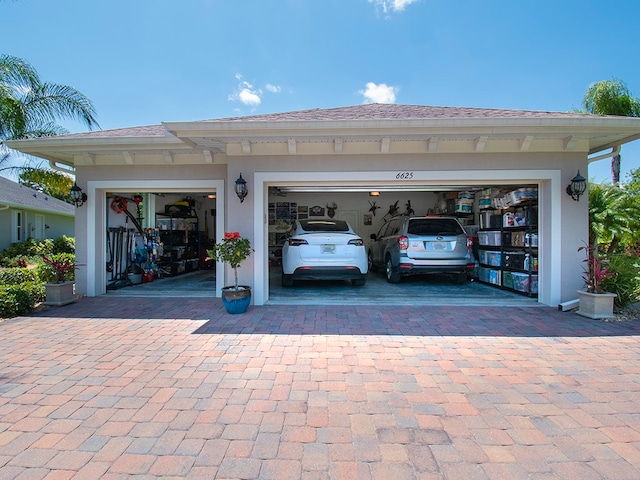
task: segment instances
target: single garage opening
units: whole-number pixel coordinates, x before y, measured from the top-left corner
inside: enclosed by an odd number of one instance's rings
[[[216,289],[216,273],[215,262],[208,261],[206,251],[216,241],[216,189],[201,192],[121,191],[105,192],[106,220],[106,260],[103,273],[108,294],[132,296],[213,296]]]
[[[467,304],[538,305],[538,184],[530,183],[501,185],[489,184],[478,185],[464,184],[455,185],[348,187],[343,186],[271,185],[268,189],[268,228],[266,247],[269,257],[269,304],[431,304],[462,305]],[[383,269],[369,272],[365,286],[353,286],[350,282],[341,280],[299,280],[290,288],[282,285],[282,250],[296,220],[311,219],[344,219],[364,241],[367,249],[373,244],[372,235],[379,236],[391,219],[406,215],[455,217],[473,240],[471,267],[468,271],[468,280],[461,284],[452,281],[448,274],[420,274],[403,276],[398,284],[389,283]]]

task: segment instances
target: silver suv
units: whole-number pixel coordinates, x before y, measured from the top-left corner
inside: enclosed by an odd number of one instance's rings
[[[398,283],[403,275],[426,274],[426,273],[451,274],[457,283],[465,283],[469,271],[473,268],[472,240],[455,217],[412,217],[400,216],[391,219],[381,227],[377,234],[371,234],[372,241],[368,247],[369,270],[385,269],[387,281],[391,283]]]

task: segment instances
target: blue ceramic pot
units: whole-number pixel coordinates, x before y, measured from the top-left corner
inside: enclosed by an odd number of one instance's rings
[[[238,314],[246,312],[251,300],[251,288],[248,286],[239,286],[237,291],[234,287],[222,287],[222,303],[229,314]]]

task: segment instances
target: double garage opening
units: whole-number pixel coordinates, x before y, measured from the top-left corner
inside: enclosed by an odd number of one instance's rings
[[[414,185],[336,186],[290,185],[270,186],[268,190],[268,242],[269,304],[316,304],[320,301],[325,304],[428,305],[530,305],[537,304],[538,290],[538,184],[484,185],[457,184],[453,185]],[[286,287],[282,280],[282,256],[283,246],[296,220],[345,220],[364,241],[367,252],[375,250],[373,237],[380,236],[390,219],[405,215],[455,217],[473,240],[472,258],[466,282],[454,281],[450,275],[438,274],[403,275],[399,283],[388,283],[384,269],[376,268],[369,271],[366,285],[357,287],[347,280],[299,280]]]
[[[559,173],[552,171],[469,171],[463,172],[447,172],[313,173],[255,173],[256,187],[263,190],[262,201],[255,199],[254,212],[267,220],[262,224],[256,223],[256,241],[266,245],[264,258],[255,259],[264,265],[262,276],[256,268],[256,285],[263,285],[264,290],[257,289],[257,303],[421,305],[526,305],[553,304],[555,300],[549,292],[553,290],[553,242],[557,240],[550,234],[552,225],[559,220],[551,208],[553,185],[559,182]],[[475,264],[468,281],[461,285],[453,283],[448,277],[435,275],[407,276],[397,286],[387,283],[384,273],[370,272],[365,287],[356,287],[342,281],[299,281],[292,287],[282,287],[279,255],[290,226],[296,219],[313,218],[334,218],[348,221],[366,243],[392,215],[454,215],[474,239],[474,254]],[[491,202],[491,197],[504,195],[508,203],[501,209]],[[513,202],[509,196],[512,191],[514,196],[527,194],[526,199]]]

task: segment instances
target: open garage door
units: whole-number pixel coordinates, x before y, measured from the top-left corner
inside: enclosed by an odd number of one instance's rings
[[[557,181],[557,172],[515,172],[470,172],[450,172],[451,178],[445,181],[446,173],[438,172],[441,181],[405,181],[391,184],[361,179],[351,185],[322,178],[332,175],[325,173],[304,176],[322,179],[318,183],[290,180],[291,174],[283,174],[287,181],[277,181],[277,173],[264,174],[265,203],[255,208],[264,208],[263,218],[269,219],[263,230],[263,240],[268,257],[264,259],[266,268],[264,302],[314,304],[375,302],[381,304],[455,304],[477,305],[490,304],[527,305],[548,304],[553,301],[548,289],[553,283],[553,253],[550,247],[557,239],[550,235],[550,227],[556,220],[550,209],[550,185]],[[356,223],[352,228],[367,243],[390,218],[406,214],[425,216],[444,216],[456,218],[474,240],[474,267],[465,285],[458,285],[436,275],[408,277],[396,285],[389,285],[381,272],[370,272],[365,288],[333,284],[297,285],[292,289],[282,288],[279,267],[281,248],[292,223],[298,218],[345,218]],[[262,302],[261,293],[257,292],[257,303]]]
[[[268,204],[269,304],[347,304],[414,305],[418,304],[471,305],[536,305],[538,278],[538,184],[457,184],[453,185],[376,185],[368,188],[333,185],[273,185],[269,187]],[[322,280],[317,279],[283,282],[283,249],[297,221],[345,220],[363,240],[369,256],[380,242],[373,241],[387,229],[393,229],[405,216],[426,217],[430,219],[454,219],[472,239],[471,257],[463,282],[458,271],[452,276],[436,265],[423,269],[407,268],[398,283],[391,284],[382,260],[371,265],[365,286],[353,286],[351,282],[338,279]],[[418,246],[421,254],[415,256],[419,265],[434,264],[438,258],[451,257],[454,253],[444,251],[452,247],[444,241],[425,242],[414,239],[410,242]],[[306,248],[302,247],[284,249],[286,255]],[[328,261],[338,263],[334,253]],[[428,250],[441,247],[442,251]]]

